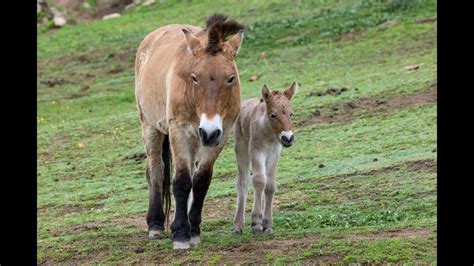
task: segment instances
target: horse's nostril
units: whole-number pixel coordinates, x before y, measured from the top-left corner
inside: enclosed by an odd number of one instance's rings
[[[206,140],[207,136],[205,129],[204,131],[203,128],[200,127],[199,130],[199,134],[201,138],[201,139]]]
[[[289,141],[292,142],[293,142],[294,138],[294,135],[291,136]]]
[[[289,142],[289,138],[288,140],[287,136],[283,135],[282,138],[283,141],[285,142]]]

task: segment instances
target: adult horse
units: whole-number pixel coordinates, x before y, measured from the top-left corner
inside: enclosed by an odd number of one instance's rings
[[[147,156],[147,165],[146,172],[149,190],[149,205],[146,217],[150,239],[158,239],[164,237],[164,223],[168,218],[170,206],[170,148],[174,172],[172,189],[176,208],[174,219],[171,225],[173,249],[188,249],[191,245],[200,243],[200,227],[203,202],[211,181],[213,165],[226,142],[229,134],[240,109],[240,82],[235,57],[239,50],[243,37],[243,26],[234,20],[228,21],[226,16],[215,14],[208,18],[205,30],[195,26],[174,24],[161,27],[146,36],[138,48],[135,65],[135,93],[142,129],[142,135]],[[225,40],[229,35],[233,35],[229,40]]]

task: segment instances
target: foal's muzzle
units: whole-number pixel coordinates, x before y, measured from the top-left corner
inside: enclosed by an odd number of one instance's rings
[[[203,146],[217,146],[220,142],[222,135],[222,130],[220,129],[216,129],[209,132],[204,129],[205,128],[199,127],[199,136]]]
[[[292,145],[294,141],[294,136],[292,132],[293,131],[285,131],[280,134],[280,141],[284,147],[288,147],[292,146]]]

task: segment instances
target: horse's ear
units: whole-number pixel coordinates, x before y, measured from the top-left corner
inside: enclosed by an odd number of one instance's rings
[[[243,38],[243,30],[241,30],[231,38],[226,42],[231,46],[232,50],[231,52],[235,58],[240,49]]]
[[[298,85],[295,81],[294,81],[288,89],[284,91],[284,95],[289,99],[287,100],[291,100],[293,96],[294,96],[297,91],[299,86]]]
[[[184,34],[188,50],[190,52],[194,55],[196,55],[199,50],[203,48],[202,47],[201,43],[190,31],[186,29],[182,29],[182,30]]]
[[[267,84],[264,84],[261,89],[262,98],[265,100],[269,99],[270,95],[270,92],[266,85]]]

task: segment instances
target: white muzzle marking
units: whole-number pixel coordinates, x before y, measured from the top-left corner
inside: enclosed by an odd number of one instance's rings
[[[211,119],[208,118],[206,113],[201,114],[200,123],[199,127],[203,129],[208,134],[212,133],[213,132],[218,129],[222,131],[222,119],[219,114],[217,114]]]
[[[292,131],[283,131],[280,133],[280,137],[281,139],[284,135],[287,139],[290,139],[293,135]]]

